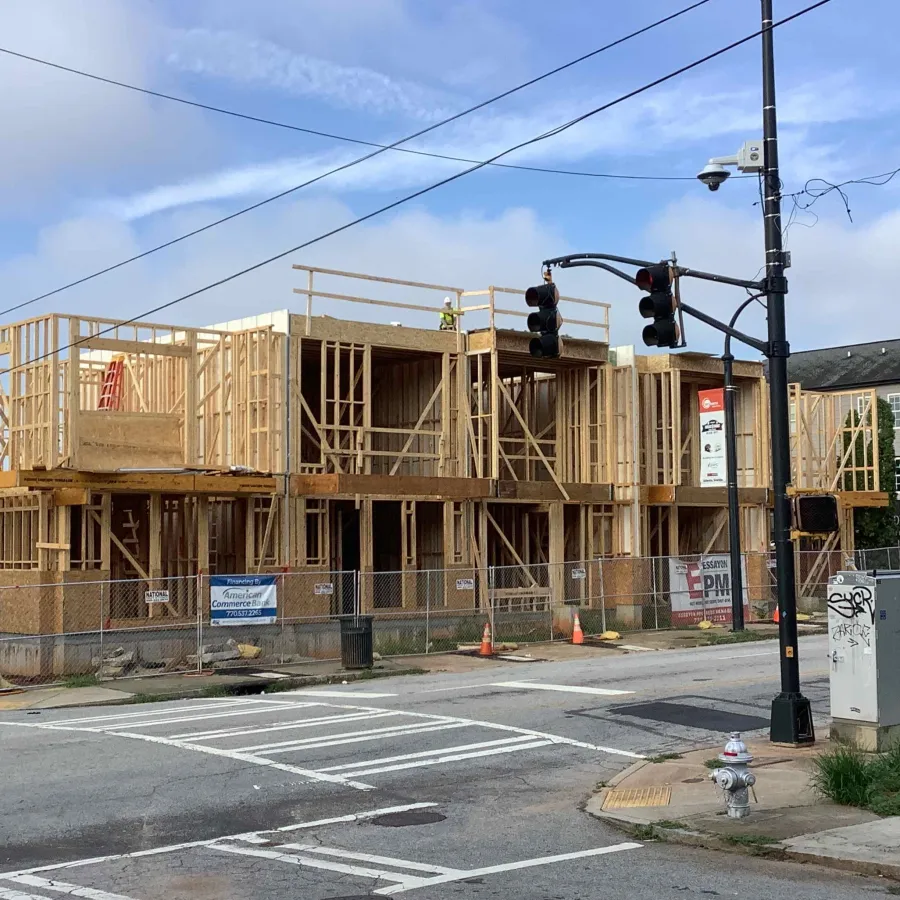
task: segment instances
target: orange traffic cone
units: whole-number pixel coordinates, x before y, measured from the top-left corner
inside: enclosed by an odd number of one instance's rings
[[[779,607],[776,605],[773,616],[773,622],[777,624],[780,623],[780,614]]]
[[[584,634],[581,625],[578,613],[576,611],[574,618],[572,641],[573,645],[580,645],[584,643]]]
[[[489,622],[486,622],[484,627],[482,639],[479,651],[479,655],[484,656],[489,656],[493,655],[493,648],[491,631]]]

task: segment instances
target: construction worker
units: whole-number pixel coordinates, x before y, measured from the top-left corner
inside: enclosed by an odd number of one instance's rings
[[[439,313],[440,321],[440,330],[445,330],[450,331],[455,330],[455,321],[459,313],[453,309],[452,301],[450,297],[445,297],[443,310]]]

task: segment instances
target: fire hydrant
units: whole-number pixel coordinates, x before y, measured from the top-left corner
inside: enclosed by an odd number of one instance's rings
[[[750,815],[749,790],[756,784],[756,777],[747,767],[753,759],[739,733],[733,732],[718,760],[723,763],[723,767],[713,770],[710,775],[711,780],[723,790],[726,800],[728,817],[742,818]]]

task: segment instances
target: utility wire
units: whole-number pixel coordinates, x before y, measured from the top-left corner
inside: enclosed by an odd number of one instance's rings
[[[710,2],[710,0],[698,0],[684,8],[540,75],[388,145],[378,145],[373,152],[331,169],[304,182],[124,260],[1,311],[1,317],[31,304],[55,295],[148,256],[291,194],[340,172],[348,169],[470,114],[656,28]],[[3,49],[2,52],[32,61],[41,62],[58,69],[106,83],[201,108],[275,125],[281,124],[236,113],[117,81]],[[490,164],[505,154],[499,154],[488,161],[474,161],[479,167]]]
[[[57,63],[0,46],[0,53],[110,85],[223,115],[292,131],[352,144],[443,160],[475,164],[480,160],[380,143],[319,130],[228,109],[149,89]],[[594,178],[648,181],[692,181],[694,176],[674,176],[603,173],[504,163],[489,163],[494,167],[541,173]],[[649,27],[653,27],[709,1],[703,0]],[[587,58],[582,57],[566,65],[573,65]],[[546,74],[551,76],[559,69]]]
[[[832,1],[819,0],[813,4],[698,59],[616,98],[540,135],[517,144],[497,154],[491,158],[445,178],[331,230],[172,300],[163,303],[132,317],[37,357],[27,363],[5,370],[12,372],[72,348],[101,335],[126,325],[137,323],[142,319],[221,286],[289,255],[349,229],[476,171],[515,151],[557,135],[579,123],[624,102],[753,40],[769,29],[773,29],[796,19]]]

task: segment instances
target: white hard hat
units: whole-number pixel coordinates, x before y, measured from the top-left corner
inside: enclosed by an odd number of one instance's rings
[[[452,301],[450,297],[449,296],[444,298],[444,305],[447,306],[452,306]]]

